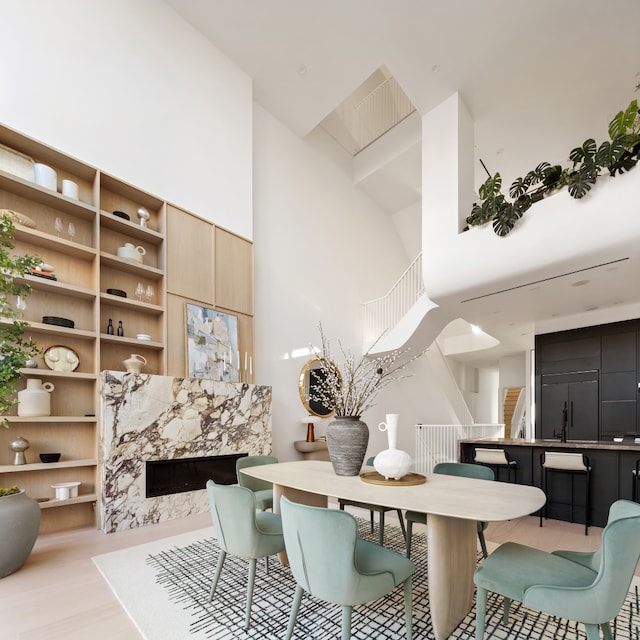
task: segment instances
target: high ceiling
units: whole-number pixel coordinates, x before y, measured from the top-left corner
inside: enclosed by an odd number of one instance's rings
[[[492,173],[500,171],[506,184],[544,160],[567,165],[569,151],[590,136],[601,142],[607,137],[607,125],[613,115],[628,105],[640,80],[640,2],[636,0],[535,0],[392,0],[164,0],[253,79],[254,99],[302,138],[307,135],[376,69],[385,64],[422,115],[459,91],[475,122],[476,184],[486,177],[480,158]],[[524,324],[551,318],[559,312],[551,298],[558,297],[562,315],[584,313],[586,306],[611,305],[613,277],[620,284],[620,273],[605,271],[600,285],[572,289],[570,281],[551,283],[533,291],[519,290],[518,316],[511,327],[515,335],[524,331]],[[615,304],[625,305],[640,299],[618,285]],[[420,176],[410,165],[416,161],[415,153],[402,173]],[[633,278],[638,268],[632,263],[626,277]],[[382,206],[392,211],[394,202],[387,199]]]

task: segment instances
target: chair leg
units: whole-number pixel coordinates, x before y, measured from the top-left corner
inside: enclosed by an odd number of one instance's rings
[[[344,605],[342,608],[342,634],[341,636],[342,640],[350,640],[351,636],[351,621],[352,607],[348,605]]]
[[[406,557],[410,559],[411,553],[411,546],[412,528],[412,524],[413,524],[411,520],[407,520],[406,527],[406,533],[405,537],[406,543]]]
[[[209,601],[213,600],[214,595],[221,573],[225,559],[227,554],[226,551],[221,550],[219,554],[218,560],[215,571],[214,577],[211,588],[209,597]]]
[[[600,625],[601,628],[603,633],[603,639],[606,640],[614,640],[614,639],[609,622],[607,622]]]
[[[476,603],[476,629],[475,636],[476,640],[484,640],[485,625],[487,592],[484,588],[477,586]]]
[[[372,535],[374,531],[374,512],[372,511],[370,511],[370,531]]]
[[[404,601],[405,613],[406,635],[406,640],[412,640],[412,632],[413,628],[412,623],[412,579],[410,576],[404,583]]]
[[[253,591],[255,579],[257,560],[255,559],[250,559],[249,564],[248,580],[247,589],[247,596],[245,618],[245,629],[248,629],[250,627],[251,617],[251,610]]]
[[[379,542],[380,546],[384,546],[384,533],[385,519],[385,515],[384,511],[380,511],[379,526]]]
[[[504,597],[503,604],[503,623],[504,625],[508,625],[509,612],[511,603],[511,599],[507,597]]]
[[[478,530],[478,536],[482,551],[483,558],[485,559],[489,556],[488,555],[484,534],[482,530]]]
[[[300,605],[303,593],[303,589],[300,585],[296,585],[296,588],[292,605],[290,613],[289,620],[286,633],[285,640],[289,640],[291,639],[296,620]]]
[[[587,640],[600,640],[600,629],[599,625],[595,624],[585,624],[585,628]]]
[[[406,532],[405,528],[404,519],[402,512],[400,509],[396,509],[399,520],[400,525],[405,542],[406,542]]]

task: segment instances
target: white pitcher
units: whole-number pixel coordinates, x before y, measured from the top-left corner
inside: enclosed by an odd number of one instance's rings
[[[140,373],[142,366],[147,364],[147,360],[142,355],[138,354],[131,354],[128,359],[122,360],[127,372]]]
[[[27,381],[27,388],[18,392],[18,416],[47,416],[51,415],[50,394],[55,388],[51,382],[47,382],[43,383],[41,379],[29,378]]]

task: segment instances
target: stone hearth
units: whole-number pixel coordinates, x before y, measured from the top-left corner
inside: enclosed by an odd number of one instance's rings
[[[265,455],[271,453],[271,388],[267,386],[109,371],[101,373],[101,398],[100,475],[101,479],[100,512],[103,532],[113,532],[203,512],[209,508],[205,489],[162,496],[146,498],[145,475],[146,462],[150,460],[167,460],[241,453],[252,455]]]

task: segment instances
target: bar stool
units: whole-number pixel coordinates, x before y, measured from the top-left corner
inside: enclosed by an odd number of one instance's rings
[[[474,463],[490,467],[494,470],[496,479],[499,480],[499,470],[506,467],[507,471],[507,481],[511,483],[511,472],[513,469],[514,483],[517,479],[517,462],[510,459],[508,454],[504,449],[492,448],[475,448],[474,453]]]
[[[552,452],[548,451],[542,453],[540,458],[542,470],[542,488],[546,495],[548,484],[548,472],[551,471],[571,474],[571,522],[574,523],[574,479],[576,475],[585,475],[585,535],[588,535],[588,530],[590,519],[590,481],[591,469],[587,455],[580,453]],[[547,518],[547,508],[548,502],[546,502],[540,513],[540,526],[542,526],[542,517]]]
[[[638,500],[638,482],[640,478],[640,458],[636,462],[635,469],[632,469],[632,501],[637,502]]]

